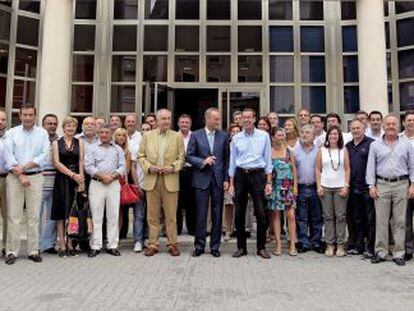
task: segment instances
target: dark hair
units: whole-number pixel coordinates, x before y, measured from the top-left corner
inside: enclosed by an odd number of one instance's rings
[[[181,114],[178,119],[178,121],[179,121],[184,118],[192,120],[191,116],[187,114]]]
[[[231,133],[231,132],[233,128],[238,128],[241,132],[242,130],[242,128],[237,124],[235,123],[233,123],[229,125],[228,129],[228,133],[232,134]]]
[[[371,116],[374,115],[380,115],[381,119],[383,119],[383,115],[380,111],[374,110],[375,111],[371,111],[368,116],[368,119],[371,119]]]
[[[58,121],[58,117],[54,114],[48,113],[50,114],[46,114],[42,119],[42,125],[46,124],[45,123],[45,120],[50,117],[57,119],[55,120]]]
[[[115,114],[111,114],[113,115],[110,115],[109,120],[115,117],[118,118],[122,123],[122,120],[120,116]]]
[[[356,112],[355,115],[355,116],[363,114],[364,115],[368,117],[369,117],[368,113],[366,111],[360,110]]]
[[[19,109],[19,112],[22,113],[22,110],[27,109],[34,109],[35,116],[37,113],[37,111],[35,106],[29,103],[24,103],[26,104],[22,104]]]
[[[313,117],[314,118],[315,117],[320,119],[320,122],[324,122],[324,118],[320,115],[319,114],[315,114],[311,116],[311,121]]]
[[[150,113],[146,115],[145,118],[146,119],[149,117],[154,117],[152,118],[156,119],[156,115],[154,113]]]
[[[270,133],[271,128],[272,128],[269,118],[266,116],[261,116],[258,121],[257,123],[261,122],[259,121],[264,121],[267,125],[269,128],[268,132]]]
[[[404,115],[404,121],[408,116],[413,115],[414,115],[414,110],[407,110]]]
[[[282,127],[277,127],[279,126],[271,128],[271,132],[270,133],[271,137],[274,137],[277,132],[281,131],[285,133],[285,129]]]
[[[331,126],[333,127],[329,128],[326,134],[326,138],[325,141],[324,146],[328,148],[330,147],[329,137],[330,133],[334,130],[337,130],[338,132],[338,137],[339,135],[338,142],[338,148],[341,149],[344,147],[344,144],[342,132],[340,128],[336,126]]]
[[[242,113],[249,112],[253,113],[253,117],[256,117],[256,113],[255,110],[254,110],[250,108],[245,108],[242,112]]]
[[[340,116],[336,113],[330,113],[326,116],[326,120],[328,120],[330,118],[336,118],[339,124],[341,124],[341,120]]]

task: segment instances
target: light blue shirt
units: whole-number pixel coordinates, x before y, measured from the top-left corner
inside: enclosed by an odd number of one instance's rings
[[[317,156],[319,149],[318,145],[314,142],[311,148],[309,149],[304,148],[302,144],[299,141],[295,146],[293,150],[293,154],[297,170],[298,184],[312,184],[316,183],[315,171],[316,163]]]
[[[7,172],[5,165],[5,148],[6,138],[6,134],[5,134],[1,137],[0,138],[0,174],[8,173]]]
[[[42,128],[35,126],[28,132],[22,125],[20,125],[10,129],[7,133],[5,153],[6,168],[9,172],[15,165],[24,166],[30,162],[37,164],[40,167],[31,169],[27,172],[42,170],[48,157],[50,150],[49,134]]]
[[[237,168],[249,169],[258,168],[263,168],[268,175],[272,172],[271,151],[271,143],[269,134],[259,129],[255,129],[251,134],[246,133],[244,130],[236,135],[232,138],[231,147],[229,169],[229,176],[234,177]]]
[[[85,170],[90,176],[94,177],[96,174],[101,173],[108,174],[117,173],[121,176],[125,175],[126,169],[126,165],[125,156],[123,151],[121,147],[111,142],[107,145],[103,145],[98,139],[98,142],[92,145],[85,157]]]

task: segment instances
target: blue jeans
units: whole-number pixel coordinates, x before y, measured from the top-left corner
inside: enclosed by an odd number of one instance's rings
[[[146,197],[145,192],[141,197],[140,202],[135,205],[134,208],[134,216],[133,231],[133,235],[134,243],[139,242],[143,243],[144,241],[144,213],[146,206]]]
[[[40,232],[39,247],[41,251],[47,250],[47,249],[55,247],[56,237],[56,224],[54,220],[51,220],[51,213],[53,202],[53,190],[46,190],[48,191],[43,191],[42,196],[42,200],[40,212],[40,217],[39,217],[41,225],[40,226]]]
[[[316,247],[321,245],[322,231],[323,224],[322,209],[320,200],[318,196],[316,187],[299,186],[299,191],[298,193],[296,214],[297,226],[298,244],[307,248]]]

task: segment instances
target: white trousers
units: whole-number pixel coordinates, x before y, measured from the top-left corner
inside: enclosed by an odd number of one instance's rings
[[[90,245],[93,250],[100,250],[103,244],[102,237],[102,226],[105,207],[106,207],[107,231],[107,238],[108,240],[107,249],[114,249],[118,247],[119,237],[119,218],[120,196],[120,184],[117,180],[108,185],[107,185],[95,180],[91,180],[89,191],[89,199],[93,225],[93,231]]]

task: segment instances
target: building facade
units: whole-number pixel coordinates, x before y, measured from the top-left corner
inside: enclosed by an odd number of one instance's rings
[[[354,1],[240,0],[0,0],[0,106],[5,107],[15,123],[19,105],[25,102],[36,104],[41,115],[51,112],[61,117],[70,114],[80,119],[88,115],[124,114],[134,112],[143,115],[162,107],[171,108],[176,119],[182,112],[192,115],[196,127],[201,126],[202,114],[206,107],[216,106],[222,110],[225,127],[235,110],[251,107],[261,114],[276,110],[282,118],[293,115],[302,107],[308,107],[312,113],[324,114],[335,111],[349,121],[357,110],[379,110],[385,113],[389,111],[399,114],[414,107],[414,1],[358,0]]]

